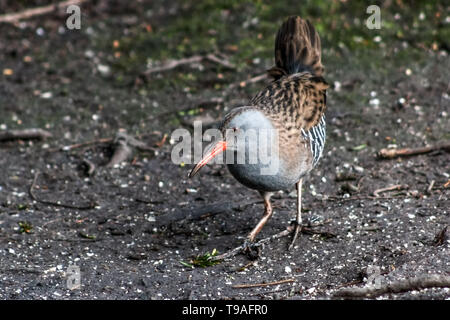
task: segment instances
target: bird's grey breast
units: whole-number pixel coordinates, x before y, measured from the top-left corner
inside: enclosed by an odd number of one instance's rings
[[[227,124],[225,129],[228,131],[227,138],[227,143],[231,143],[232,147],[227,151],[226,162],[231,173],[237,180],[248,187],[259,190],[268,191],[273,191],[291,188],[298,180],[298,174],[287,171],[283,159],[280,158],[280,148],[278,136],[278,131],[274,126],[271,119],[258,109],[250,109],[236,114]],[[232,159],[228,158],[233,152]]]

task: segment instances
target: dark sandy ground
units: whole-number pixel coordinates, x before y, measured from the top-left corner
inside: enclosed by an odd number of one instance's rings
[[[438,42],[435,48],[411,41],[383,42],[362,54],[329,36],[324,42],[324,57],[329,83],[327,121],[328,139],[322,161],[304,183],[305,221],[316,234],[302,234],[294,250],[287,252],[289,237],[273,241],[263,247],[259,259],[252,263],[242,255],[206,268],[191,268],[181,263],[216,249],[221,253],[241,244],[262,213],[262,204],[257,193],[238,184],[223,166],[206,167],[194,180],[186,178],[190,167],[171,163],[171,131],[182,126],[189,129],[194,120],[206,120],[213,125],[230,107],[244,103],[265,84],[260,82],[222,94],[227,85],[263,73],[271,64],[271,48],[247,54],[230,47],[233,63],[247,62],[231,71],[207,62],[184,66],[174,70],[144,78],[141,73],[147,67],[128,50],[136,43],[146,48],[148,55],[163,59],[163,47],[169,54],[181,49],[157,37],[164,24],[180,26],[189,15],[189,4],[183,6],[175,2],[137,3],[122,6],[113,1],[98,1],[85,7],[82,30],[64,31],[64,13],[57,13],[29,20],[21,27],[0,23],[0,111],[0,130],[39,127],[51,132],[54,137],[41,141],[0,141],[0,299],[330,299],[339,288],[354,285],[363,286],[373,275],[368,266],[379,268],[381,284],[428,274],[450,275],[449,241],[445,236],[439,244],[434,238],[449,224],[449,202],[450,156],[443,150],[407,158],[380,160],[376,158],[377,151],[386,147],[418,147],[450,139],[449,113],[450,109],[448,43]],[[111,156],[111,145],[99,143],[67,151],[60,151],[61,146],[104,138],[113,138],[119,127],[134,135],[147,134],[141,139],[157,151],[136,152],[130,160],[112,168],[105,167]],[[259,235],[260,239],[282,231],[294,216],[296,199],[289,189],[274,195],[275,214]],[[383,295],[379,299],[450,299],[450,288],[435,288]],[[71,265],[80,266],[82,287],[71,291],[67,287],[67,268]],[[271,286],[239,289],[232,285],[278,281],[287,279],[294,281]],[[373,191],[393,185],[406,185],[404,189],[385,192],[375,199]],[[253,32],[255,44],[259,28],[239,35],[239,48]],[[89,177],[82,162],[86,159],[95,164],[95,173]],[[442,20],[448,19],[448,8],[439,5],[430,12],[442,10]],[[284,15],[280,15],[267,32],[272,36]],[[225,103],[202,103],[219,95]],[[193,220],[179,218],[199,212],[205,213]],[[241,14],[254,13],[249,3]],[[8,12],[24,9],[17,5],[6,8]],[[214,47],[226,47],[220,38]],[[259,25],[269,24],[260,16]],[[204,46],[199,53],[213,51]],[[165,133],[169,136],[159,148]],[[148,65],[158,63],[155,57]]]

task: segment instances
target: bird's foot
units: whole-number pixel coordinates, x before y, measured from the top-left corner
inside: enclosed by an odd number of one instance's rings
[[[302,229],[302,225],[296,221],[293,221],[293,237],[291,242],[288,248],[289,252],[293,248],[298,237],[298,235]]]
[[[260,255],[260,250],[259,246],[256,246],[254,242],[252,240],[248,239],[246,239],[242,247],[243,247],[242,252],[244,254],[251,260],[256,260]]]

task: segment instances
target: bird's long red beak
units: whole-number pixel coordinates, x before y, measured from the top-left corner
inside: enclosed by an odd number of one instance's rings
[[[202,167],[206,165],[209,161],[222,152],[227,149],[227,145],[226,141],[219,141],[215,143],[214,143],[207,147],[205,151],[204,156],[201,160],[191,171],[189,175],[190,178],[194,176]]]

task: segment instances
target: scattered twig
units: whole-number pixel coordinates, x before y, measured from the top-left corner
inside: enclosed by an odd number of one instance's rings
[[[348,198],[343,197],[329,196],[325,198],[322,198],[321,201],[339,201],[346,202],[344,201],[364,200],[373,200],[390,199],[399,198],[401,197],[383,196],[379,196],[377,197],[368,195],[364,195],[362,196],[356,196],[346,197]]]
[[[445,188],[449,187],[450,185],[450,179],[442,186]]]
[[[58,9],[72,5],[78,5],[88,0],[68,0],[57,3],[45,6],[29,9],[19,12],[15,13],[11,13],[0,15],[0,22],[11,23],[16,23],[23,19],[27,19],[33,17],[50,13]]]
[[[205,57],[206,59],[221,65],[229,69],[236,69],[236,66],[233,64],[222,55],[221,54],[221,58],[220,58],[213,54],[209,54]]]
[[[166,134],[164,134],[162,139],[158,142],[155,143],[155,145],[159,148],[161,148],[164,144],[166,141],[168,137],[168,135]]]
[[[441,231],[437,233],[433,241],[434,246],[439,246],[444,244],[444,243],[447,239],[447,234],[446,234],[448,226],[445,226]]]
[[[256,260],[252,260],[246,264],[245,265],[238,268],[237,267],[235,271],[240,272],[241,272],[247,269],[252,266],[256,263]]]
[[[291,278],[292,279],[287,279],[276,281],[263,283],[249,284],[241,284],[231,286],[234,288],[249,288],[260,287],[264,287],[282,284],[286,283],[290,283],[295,282],[295,279]]]
[[[85,158],[82,163],[85,167],[85,172],[88,176],[92,176],[94,173],[96,169],[96,168],[95,164],[91,161]]]
[[[196,55],[188,58],[184,58],[177,60],[171,60],[160,66],[154,67],[146,70],[144,73],[146,75],[153,73],[165,71],[173,69],[181,65],[189,64],[202,61],[205,57],[203,56]]]
[[[18,140],[37,139],[43,139],[52,137],[51,133],[45,130],[38,128],[29,128],[31,129],[11,130],[1,131],[0,134],[0,141]]]
[[[407,185],[394,185],[387,187],[378,189],[373,192],[373,194],[377,199],[379,196],[379,194],[384,192],[396,190],[402,190],[407,189],[410,187]]]
[[[49,151],[70,151],[76,149],[85,147],[97,144],[104,144],[113,142],[115,140],[112,138],[101,138],[99,139],[86,142],[69,145],[56,148],[57,149],[52,149]]]
[[[246,80],[233,83],[228,86],[226,90],[228,91],[237,87],[245,87],[250,84],[252,84],[265,80],[269,78],[266,72],[262,74],[258,75]]]
[[[344,297],[360,297],[373,298],[388,293],[398,293],[436,287],[450,287],[450,276],[440,275],[427,275],[408,279],[397,281],[382,285],[379,287],[374,286],[350,288],[345,288],[338,291],[333,296]]]
[[[52,239],[53,241],[70,242],[96,242],[103,241],[106,239],[104,238],[97,238],[93,239],[83,238],[79,237],[81,238],[56,238]]]
[[[336,288],[338,289],[342,288],[356,285],[364,283],[362,279],[357,279],[346,283],[341,284]]]
[[[91,203],[88,205],[79,206],[75,205],[65,204],[57,202],[55,202],[47,200],[40,199],[35,195],[34,190],[35,189],[37,180],[40,173],[36,172],[32,183],[29,189],[29,193],[32,199],[36,201],[44,204],[49,205],[67,208],[72,209],[83,210],[87,210],[95,208],[95,203]]]
[[[40,226],[40,228],[43,228],[50,224],[63,220],[62,218],[55,218],[57,219],[53,219],[49,221],[48,221]]]
[[[227,68],[232,69],[237,68],[231,63],[227,60],[222,58],[222,59],[213,54],[209,54],[207,55],[197,55],[190,57],[177,60],[169,60],[163,65],[151,68],[144,71],[144,74],[147,75],[158,72],[161,72],[171,70],[181,65],[196,63],[206,60],[219,64]]]
[[[441,150],[445,150],[450,151],[450,142],[442,142],[444,143],[437,144],[433,146],[422,147],[418,148],[414,148],[392,149],[381,149],[378,154],[379,157],[383,159],[390,159],[398,157],[416,155],[428,153],[434,151]]]
[[[288,290],[292,290],[292,287],[286,287],[286,288],[275,290],[271,290],[260,292],[255,293],[251,293],[247,296],[253,297],[251,296],[258,296],[262,299],[268,299],[266,298],[268,294],[271,294],[284,292]]]
[[[435,182],[435,180],[432,180],[430,183],[430,184],[427,189],[427,192],[430,193],[431,193],[432,190],[434,186]]]
[[[0,274],[9,273],[17,274],[19,273],[23,273],[40,274],[44,272],[42,271],[37,269],[27,268],[4,268],[6,269],[0,268]]]

